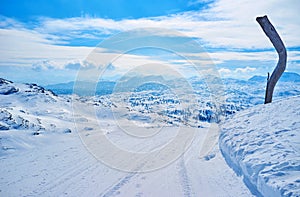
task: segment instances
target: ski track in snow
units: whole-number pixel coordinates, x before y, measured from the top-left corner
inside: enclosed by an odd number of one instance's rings
[[[118,183],[113,185],[110,189],[107,190],[109,191],[103,192],[105,193],[100,195],[100,196],[105,197],[109,197],[114,196],[120,194],[119,190],[125,185],[130,183],[131,178],[137,174],[138,173],[129,173],[129,174],[122,178]]]
[[[98,166],[94,164],[90,164],[87,166],[83,164],[86,164],[86,161],[81,161],[80,163],[70,169],[69,169],[63,173],[58,177],[42,187],[37,190],[36,190],[32,192],[36,194],[35,195],[41,196],[50,191],[52,191],[57,188],[63,184],[66,185],[64,188],[69,188],[67,187],[73,183],[71,182],[79,176],[81,176],[88,171],[92,171],[95,172],[98,167]]]
[[[180,180],[180,183],[183,191],[183,195],[186,197],[190,197],[193,196],[192,193],[191,184],[189,180],[189,178],[187,172],[187,171],[183,157],[181,157],[178,165],[178,172]]]

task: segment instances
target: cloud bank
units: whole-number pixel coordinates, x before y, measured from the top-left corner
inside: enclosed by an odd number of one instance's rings
[[[239,77],[242,72],[244,77],[249,77],[253,74],[266,73],[266,69],[275,64],[277,57],[272,45],[255,20],[256,17],[267,14],[281,36],[288,49],[288,71],[300,71],[300,41],[299,37],[300,27],[300,19],[298,15],[300,4],[297,0],[280,1],[276,0],[255,1],[243,0],[238,1],[230,0],[218,0],[209,2],[207,9],[199,11],[188,11],[164,16],[132,19],[115,20],[104,18],[97,18],[86,16],[82,17],[58,19],[39,17],[35,23],[26,24],[16,20],[2,16],[0,24],[0,66],[27,66],[36,71],[48,69],[54,69],[77,70],[82,67],[88,69],[91,65],[84,61],[97,44],[107,38],[120,32],[138,28],[165,28],[175,30],[195,40],[206,49],[214,62],[220,67],[219,71],[227,76]],[[113,65],[117,66],[131,62],[147,62],[150,58],[143,55],[130,55],[125,58],[127,62]],[[156,59],[161,63],[173,63],[166,59]],[[260,68],[256,61],[260,61],[267,66]],[[201,54],[191,54],[186,55],[190,58]],[[180,36],[167,34],[163,36]],[[192,1],[194,5],[200,2]],[[180,61],[174,61],[177,65]]]

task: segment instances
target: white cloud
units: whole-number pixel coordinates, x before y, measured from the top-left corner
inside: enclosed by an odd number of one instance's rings
[[[42,60],[44,61],[40,61],[33,64],[32,67],[33,70],[38,71],[49,70],[54,69],[58,67],[57,63],[49,60]]]
[[[77,38],[87,38],[94,39],[102,35],[110,36],[118,32],[138,28],[147,28],[151,27],[162,28],[167,28],[177,30],[186,35],[201,39],[205,44],[206,47],[224,47],[248,49],[259,48],[273,48],[270,42],[264,34],[255,19],[258,16],[267,14],[288,47],[300,46],[300,41],[297,34],[300,30],[300,19],[297,17],[300,4],[297,0],[278,1],[270,0],[259,1],[239,0],[238,2],[234,0],[217,0],[209,6],[206,10],[185,12],[166,16],[145,18],[116,20],[101,18],[82,17],[61,19],[45,18],[40,18],[40,24],[30,33],[39,33],[43,36],[44,42],[49,42],[49,38],[54,42],[65,42]],[[8,26],[11,24],[16,27],[21,27],[20,23],[7,18],[1,22],[7,24],[1,26]]]
[[[248,67],[242,68],[237,68],[233,71],[236,73],[245,73],[252,72],[256,70],[256,68],[247,66]]]
[[[44,38],[44,35],[37,32],[24,29],[19,30],[13,29],[0,29],[0,39],[1,43],[0,48],[0,65],[15,66],[31,66],[32,64],[42,62],[46,60],[50,60],[59,63],[56,65],[61,65],[66,63],[66,61],[75,60],[81,60],[86,58],[88,54],[92,51],[93,47],[75,47],[54,45],[53,43],[48,40]]]
[[[207,17],[223,19],[225,23],[216,26],[221,28],[219,36],[214,44],[225,43],[229,46],[240,48],[258,47],[262,48],[267,47],[272,47],[269,41],[262,31],[255,19],[258,16],[268,15],[269,18],[283,39],[287,46],[299,46],[300,44],[297,33],[300,29],[300,20],[297,16],[300,8],[300,2],[296,0],[289,0],[285,1],[275,0],[253,1],[249,0],[220,0],[215,2],[211,9],[206,12]]]
[[[92,62],[90,62],[86,60],[82,60],[80,61],[76,60],[76,61],[69,62],[64,65],[64,67],[65,69],[76,70],[82,69],[87,70],[92,69],[97,67],[97,65],[96,65]]]
[[[277,61],[277,55],[275,51],[257,52],[252,52],[256,49],[274,48],[255,20],[256,17],[267,14],[269,18],[278,31],[287,47],[300,47],[300,41],[299,37],[300,27],[300,18],[297,17],[300,4],[298,0],[288,0],[284,1],[276,0],[253,1],[247,0],[217,0],[209,6],[206,10],[185,12],[166,16],[134,19],[115,20],[102,18],[83,17],[62,19],[45,18],[41,18],[35,27],[28,28],[22,23],[9,18],[1,17],[0,28],[0,65],[15,66],[32,66],[36,69],[49,69],[54,68],[61,69],[90,68],[84,62],[85,58],[90,60],[93,58],[88,56],[95,47],[63,46],[68,42],[72,42],[72,39],[93,39],[101,41],[104,36],[110,36],[118,32],[139,28],[164,28],[176,30],[182,34],[192,37],[201,42],[207,48],[211,47],[224,48],[223,52],[220,50],[209,53],[215,64],[220,64],[225,62],[234,60],[239,61]],[[113,64],[116,69],[130,65],[140,65],[144,63],[174,64],[185,65],[182,60],[164,61],[140,55],[133,55],[127,54]],[[245,74],[250,74],[257,71],[254,67],[241,67],[234,69],[222,68],[218,71],[224,75],[234,75],[238,77],[238,73]],[[295,62],[300,61],[300,51],[288,51],[288,68],[298,66]],[[200,58],[204,65],[211,61],[207,59],[207,54],[195,53],[185,54],[188,59],[195,59]],[[100,50],[103,54],[109,63],[110,58],[120,54],[113,53],[109,54],[105,54]],[[172,31],[169,36],[180,36]],[[165,31],[164,36],[168,36],[168,31]]]
[[[254,75],[258,74],[257,73],[256,71],[258,70],[257,68],[246,66],[248,67],[239,67],[231,70],[231,69],[226,68],[222,68],[218,69],[218,71],[222,77],[226,77],[224,78],[230,77],[234,78],[247,79]]]
[[[230,69],[226,68],[222,68],[218,69],[219,74],[223,77],[225,78],[230,77],[234,77],[234,73],[232,73],[232,71]]]
[[[220,72],[222,74],[226,74],[231,73],[231,70],[226,68],[222,68],[217,71]]]
[[[300,41],[298,38],[298,33],[300,30],[300,19],[297,17],[300,4],[297,0],[288,0],[284,1],[274,0],[255,1],[245,0],[217,0],[205,10],[199,11],[191,11],[167,16],[133,19],[116,20],[100,18],[81,17],[65,19],[59,19],[43,18],[39,27],[36,28],[36,31],[48,34],[60,34],[71,37],[81,37],[84,35],[88,37],[103,35],[111,35],[118,32],[138,28],[147,28],[151,27],[172,29],[177,30],[186,35],[201,39],[205,44],[205,46],[239,48],[246,48],[250,49],[257,48],[273,48],[272,45],[265,35],[255,19],[257,16],[261,16],[267,14],[288,47],[300,46]]]

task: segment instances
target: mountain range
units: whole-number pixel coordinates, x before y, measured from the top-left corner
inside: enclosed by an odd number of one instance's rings
[[[300,75],[296,73],[290,72],[284,72],[281,77],[279,81],[282,82],[300,82]],[[255,82],[253,81],[260,82],[266,82],[267,78],[268,77],[262,76],[255,76],[251,77],[248,81]]]
[[[154,89],[151,87],[151,83],[156,87],[158,83],[171,85],[179,82],[183,79],[173,80],[166,80],[162,78],[164,77],[158,76],[144,76],[142,77],[137,77],[125,78],[118,82],[114,81],[100,81],[96,84],[92,82],[82,81],[74,81],[66,83],[61,83],[44,86],[46,87],[44,88],[52,90],[55,94],[76,94],[84,96],[100,95],[104,95],[111,94],[116,86],[117,85],[119,90],[125,91],[129,90],[134,87],[141,82],[146,81],[148,85],[142,87],[148,89],[146,88]],[[266,76],[254,76],[247,80],[227,78],[222,79],[224,84],[241,84],[246,85],[250,83],[257,82],[261,83],[266,81]],[[284,72],[282,76],[278,82],[300,82],[300,75],[296,73],[290,72]],[[204,80],[196,77],[192,77],[186,80],[192,84],[193,88],[194,87],[200,84],[205,84]],[[142,88],[136,87],[140,90]]]

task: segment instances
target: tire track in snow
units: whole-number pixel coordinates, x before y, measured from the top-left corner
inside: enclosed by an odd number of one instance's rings
[[[138,172],[133,172],[129,173],[125,176],[119,181],[115,184],[108,188],[102,193],[98,196],[104,197],[108,197],[118,195],[120,191],[119,190],[130,182],[130,180],[136,175],[140,173]],[[140,165],[136,170],[137,171],[139,171],[147,162],[146,160],[146,162]],[[142,147],[137,150],[141,152],[144,150],[144,147]],[[139,144],[135,145],[137,146],[141,145]],[[137,196],[140,195],[139,193]]]
[[[189,197],[193,196],[192,188],[191,187],[191,183],[190,183],[186,168],[184,161],[184,160],[183,156],[182,156],[179,161],[179,163],[177,167],[180,170],[178,170],[180,182],[182,188],[183,194],[185,197]]]
[[[115,184],[113,184],[110,188],[106,189],[107,190],[98,196],[107,197],[114,196],[118,194],[119,194],[119,190],[124,186],[128,184],[133,177],[138,174],[140,173],[138,172],[133,172],[129,173],[125,176],[119,181]],[[145,164],[145,163],[143,164],[139,167],[138,167],[136,171],[137,171],[142,168]]]
[[[100,196],[104,197],[108,197],[117,195],[119,191],[122,187],[130,182],[131,178],[132,178],[138,173],[134,172],[136,173],[130,173],[128,174],[124,177],[117,183],[115,184],[105,192],[103,193],[105,194],[100,194]]]
[[[39,188],[32,192],[30,195],[34,194],[35,196],[36,194],[40,196],[48,192],[57,187],[67,183],[67,182],[72,181],[75,177],[79,176],[85,172],[87,171],[96,169],[98,166],[97,167],[96,163],[88,164],[88,160],[85,158],[79,162],[73,167],[69,169],[64,171],[60,176],[49,182],[45,185],[41,185],[42,188]]]

